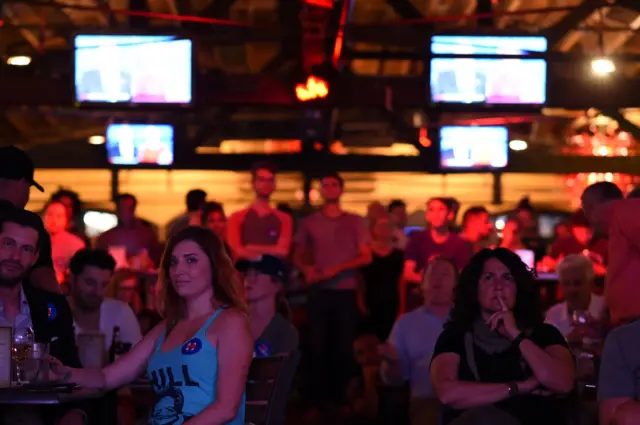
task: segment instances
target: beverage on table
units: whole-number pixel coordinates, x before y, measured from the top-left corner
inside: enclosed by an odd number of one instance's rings
[[[121,340],[120,333],[120,326],[114,326],[111,346],[109,352],[109,362],[112,363],[117,362],[118,358],[125,354],[131,348],[131,344],[126,344]]]

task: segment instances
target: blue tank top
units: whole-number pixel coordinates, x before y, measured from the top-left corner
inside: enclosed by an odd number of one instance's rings
[[[208,340],[206,334],[211,324],[224,309],[215,311],[211,316],[192,338],[180,346],[168,352],[162,352],[160,348],[166,336],[166,330],[157,341],[154,352],[150,359],[147,369],[148,377],[151,382],[156,393],[156,404],[149,420],[149,425],[179,425],[184,423],[201,412],[216,400],[216,389],[218,366],[216,349]],[[243,425],[245,413],[244,400],[244,395],[241,406],[236,416],[228,425]]]

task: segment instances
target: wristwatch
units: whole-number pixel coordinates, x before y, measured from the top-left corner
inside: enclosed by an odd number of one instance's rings
[[[509,390],[509,396],[512,397],[518,394],[519,393],[519,389],[517,384],[514,380],[514,382],[511,382],[507,383]]]
[[[525,338],[526,340],[526,336],[521,332],[513,339],[512,344],[513,346],[518,347]]]

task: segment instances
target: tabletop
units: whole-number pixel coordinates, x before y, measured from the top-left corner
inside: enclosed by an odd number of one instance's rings
[[[0,388],[0,405],[54,405],[67,403],[90,398],[96,398],[101,397],[104,393],[97,389],[90,389],[86,388],[70,390],[71,389],[52,389],[48,390],[42,389],[35,389],[30,387],[16,386],[4,387]]]

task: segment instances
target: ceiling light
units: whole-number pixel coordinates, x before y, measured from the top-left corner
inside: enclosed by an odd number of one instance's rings
[[[7,59],[7,64],[13,66],[28,66],[31,62],[31,58],[32,57],[28,56],[18,55],[20,56],[12,56]]]
[[[106,140],[104,136],[100,135],[95,135],[88,138],[88,143],[92,145],[100,145],[104,144]]]
[[[527,149],[528,145],[526,141],[515,139],[517,140],[512,140],[509,142],[509,146],[511,150],[516,151],[523,151]]]
[[[592,60],[591,65],[592,70],[595,75],[602,76],[610,74],[616,71],[616,67],[614,63],[610,59],[606,58],[597,58]]]

